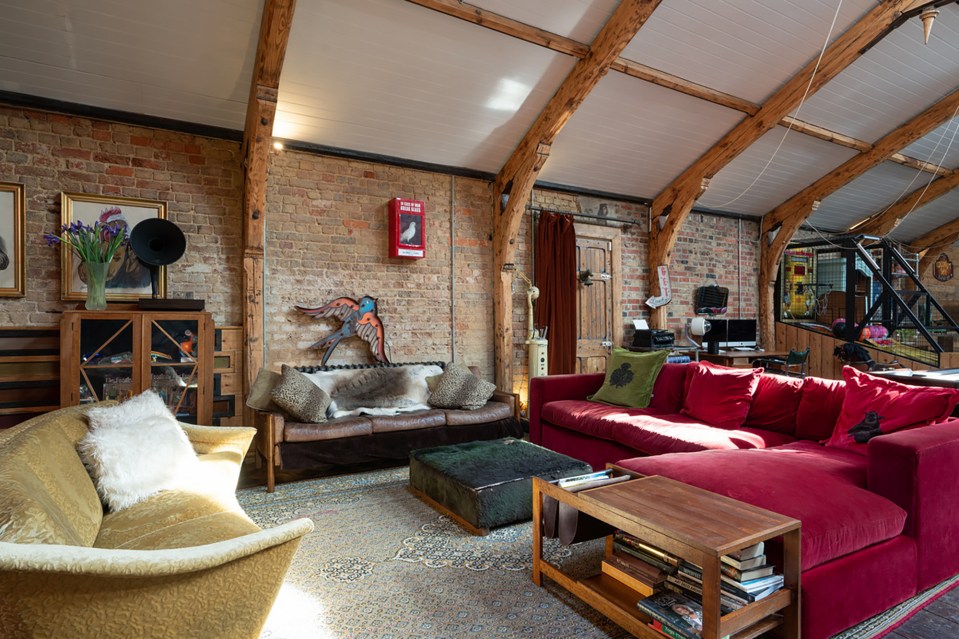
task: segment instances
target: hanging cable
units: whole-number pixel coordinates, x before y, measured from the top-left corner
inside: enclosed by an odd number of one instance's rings
[[[751,190],[771,165],[778,154],[793,126],[793,122],[797,119],[811,88],[813,82],[818,72],[821,62],[827,48],[839,14],[842,4],[842,0],[839,0],[833,19],[812,73],[803,95],[788,126],[775,150],[763,168],[748,186],[738,195],[734,198],[726,202],[716,205],[711,205],[712,208],[723,208],[739,200]]]

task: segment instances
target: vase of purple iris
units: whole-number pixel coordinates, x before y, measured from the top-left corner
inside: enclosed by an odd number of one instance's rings
[[[59,234],[46,234],[47,245],[67,247],[73,251],[81,262],[78,268],[79,277],[86,285],[86,294],[85,309],[90,310],[103,310],[107,308],[106,293],[106,283],[111,263],[120,247],[128,241],[127,230],[125,224],[112,222],[104,223],[97,221],[91,226],[78,221],[61,227]]]

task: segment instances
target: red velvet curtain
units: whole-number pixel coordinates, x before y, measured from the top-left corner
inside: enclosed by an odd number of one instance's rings
[[[573,221],[570,216],[554,214],[544,212],[540,214],[537,230],[535,250],[536,259],[535,282],[541,293],[535,304],[535,323],[538,328],[548,327],[548,374],[575,373],[577,336],[576,325],[576,239]]]

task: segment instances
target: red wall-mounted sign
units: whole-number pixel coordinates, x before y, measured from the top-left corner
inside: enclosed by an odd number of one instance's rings
[[[425,257],[425,203],[421,201],[399,198],[394,198],[389,203],[389,257],[394,258],[420,259]]]

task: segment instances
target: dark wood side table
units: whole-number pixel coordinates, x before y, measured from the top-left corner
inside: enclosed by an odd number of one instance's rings
[[[538,477],[533,480],[533,582],[541,586],[544,574],[637,637],[644,639],[661,639],[662,635],[648,626],[650,618],[635,605],[643,596],[603,573],[583,580],[574,579],[542,558],[542,501],[545,494],[703,568],[703,639],[719,639],[728,635],[736,639],[750,639],[778,627],[780,636],[786,639],[800,639],[800,559],[801,523],[797,520],[661,476],[650,476],[572,494]],[[720,612],[720,559],[724,555],[778,536],[783,536],[784,558],[784,587],[773,594],[725,615]]]

